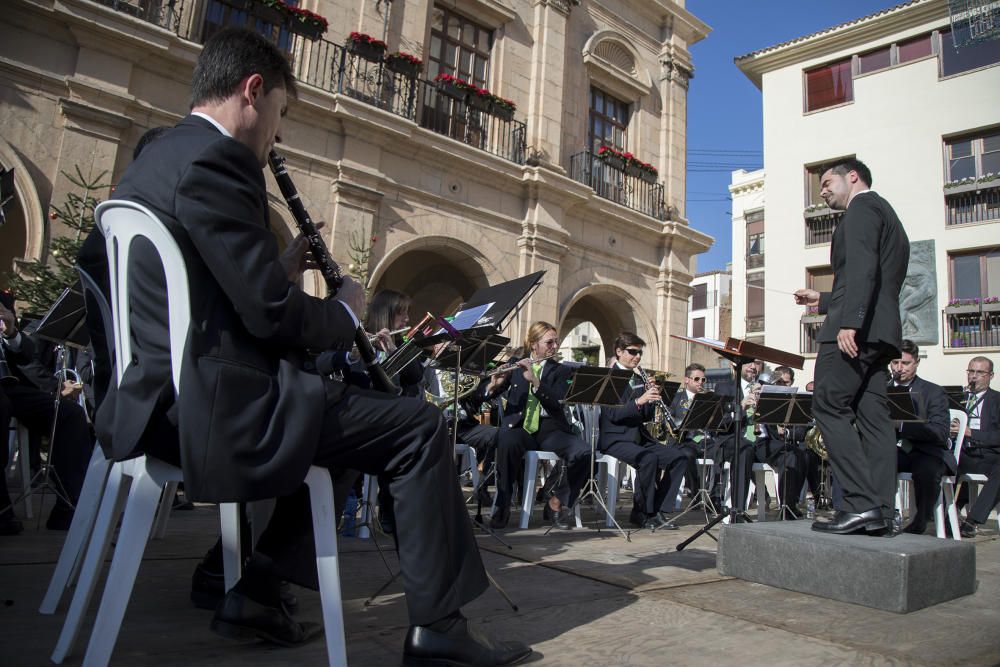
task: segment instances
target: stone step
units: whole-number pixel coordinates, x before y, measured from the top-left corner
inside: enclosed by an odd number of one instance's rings
[[[975,570],[975,547],[971,543],[918,535],[903,534],[890,538],[861,535],[834,535],[811,531],[809,520],[726,525],[721,532],[717,557],[717,569],[720,574],[785,589],[899,613],[907,613],[973,593],[976,587]]]

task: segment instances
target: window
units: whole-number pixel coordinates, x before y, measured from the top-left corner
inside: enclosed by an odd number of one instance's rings
[[[229,27],[245,28],[258,33],[272,41],[283,51],[290,52],[292,45],[292,33],[282,24],[281,15],[269,7],[253,5],[237,0],[208,0],[202,31],[202,43],[206,41],[224,28]],[[299,0],[286,0],[285,5],[294,6],[299,5]]]
[[[992,39],[969,45],[956,49],[953,42],[950,28],[940,31],[941,45],[940,51],[941,69],[941,76],[946,77],[984,67],[1000,62],[1000,40]]]
[[[695,338],[700,338],[705,336],[705,324],[706,318],[702,317],[698,318],[694,318],[692,321],[692,331],[691,336]]]
[[[747,276],[747,303],[746,326],[747,331],[762,331],[764,327],[764,272],[756,272]]]
[[[951,255],[950,288],[952,299],[980,299],[992,296],[1000,296],[1000,250],[990,250]]]
[[[807,286],[812,289],[822,292],[827,292],[832,291],[833,279],[833,272],[830,266],[816,267],[807,269]]]
[[[694,285],[693,288],[691,307],[692,310],[697,310],[706,309],[708,302],[708,286],[705,282],[701,284]]]
[[[595,87],[591,87],[590,96],[590,107],[589,130],[591,150],[596,151],[602,145],[608,145],[621,150],[625,150],[627,145],[627,130],[629,114],[629,105]]]
[[[887,68],[891,65],[891,47],[887,46],[858,56],[859,66],[858,70],[859,74],[865,74]]]
[[[897,45],[897,53],[898,63],[901,64],[932,55],[931,33],[928,34],[902,42]]]
[[[810,70],[805,72],[806,86],[806,112],[813,111],[853,101],[853,87],[851,67],[851,57]]]
[[[435,6],[432,14],[431,37],[428,59],[428,76],[432,81],[439,73],[446,73],[466,80],[482,88],[486,88],[493,37],[493,32],[446,8]]]
[[[748,256],[764,255],[764,233],[757,233],[749,236],[748,240],[747,251]]]
[[[967,136],[945,141],[945,156],[948,168],[947,177],[947,182],[956,181],[970,177],[979,178],[987,174],[1000,174],[1000,129],[995,128],[976,135]]]

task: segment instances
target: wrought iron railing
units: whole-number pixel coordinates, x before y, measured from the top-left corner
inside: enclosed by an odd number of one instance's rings
[[[837,222],[844,213],[841,211],[831,212],[819,214],[805,214],[805,245],[813,245],[831,243],[834,230]]]
[[[951,349],[969,347],[973,348],[986,347],[1000,347],[1000,310],[991,310],[989,306],[983,306],[983,310],[973,309],[963,312],[952,309],[945,309],[942,313],[942,329],[945,333],[944,338],[944,347]]]
[[[800,354],[813,354],[818,353],[819,347],[817,336],[819,330],[823,324],[825,318],[812,317],[800,321]]]
[[[748,316],[746,319],[746,332],[760,332],[765,330],[765,320],[764,316],[753,316],[755,317]]]
[[[237,24],[266,30],[291,57],[294,77],[301,82],[331,93],[345,95],[412,121],[426,128],[518,164],[524,164],[526,152],[526,127],[523,122],[505,119],[473,108],[463,102],[440,95],[435,84],[390,70],[383,59],[369,60],[338,44],[322,39],[311,41],[291,34],[280,24],[267,22],[254,14],[256,5],[238,0],[207,0],[210,4],[203,24],[195,25],[190,18],[196,0],[92,0],[98,3],[166,28],[191,41],[202,42],[224,25]]]
[[[764,253],[759,253],[755,254],[747,255],[747,269],[754,269],[759,268],[764,266],[765,262],[765,257]]]
[[[586,151],[572,155],[570,167],[571,178],[592,188],[598,196],[615,202],[660,220],[668,220],[670,211],[664,200],[664,187],[662,183],[648,181],[637,175],[632,175],[623,169],[613,166],[590,151]]]
[[[952,226],[1000,220],[1000,182],[994,181],[997,185],[993,187],[976,190],[968,190],[950,193],[946,188],[944,197],[946,208],[946,226]]]

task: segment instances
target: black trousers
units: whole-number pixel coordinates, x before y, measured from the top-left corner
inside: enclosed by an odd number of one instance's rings
[[[332,468],[350,468],[367,474],[384,475],[395,500],[396,533],[401,573],[411,625],[425,625],[451,614],[480,595],[489,586],[455,471],[452,447],[440,409],[420,399],[400,397],[350,386],[339,400],[328,399],[315,464]],[[256,550],[272,563],[272,575],[316,589],[315,552],[308,495],[304,487],[292,495],[278,499],[272,518],[260,537]]]
[[[885,518],[893,518],[896,481],[896,434],[889,416],[886,393],[886,366],[893,355],[892,348],[880,345],[860,344],[858,356],[852,359],[843,354],[834,343],[822,343],[816,362],[816,384],[813,403],[813,413],[827,445],[833,472],[843,489],[843,505],[838,508],[855,514],[879,508]]]
[[[540,421],[538,431],[531,435],[520,427],[500,427],[497,448],[497,494],[496,503],[497,511],[505,512],[509,511],[511,493],[514,483],[523,472],[523,459],[526,451],[550,451],[555,453],[565,462],[566,476],[566,488],[559,500],[568,507],[572,507],[589,475],[590,449],[580,436],[562,431],[552,419],[542,417]]]
[[[638,443],[625,441],[615,442],[603,449],[603,452],[633,466],[636,470],[636,479],[634,487],[633,502],[634,511],[649,515],[660,511],[673,512],[676,497],[690,460],[695,457],[689,449],[666,445],[644,439]]]
[[[70,502],[76,503],[86,474],[87,467],[93,451],[93,441],[83,408],[75,401],[60,399],[55,435],[51,456],[52,466]],[[49,435],[56,412],[54,396],[24,383],[0,388],[0,425],[5,429],[11,417],[16,418],[33,433]],[[0,509],[10,504],[5,475],[0,474]],[[5,468],[9,459],[5,430],[0,456]]]
[[[947,467],[942,459],[914,449],[907,453],[897,447],[897,468],[899,472],[908,472],[912,474],[916,507],[912,524],[917,528],[926,526],[932,517],[935,505],[940,492],[941,477],[945,474]]]
[[[807,458],[806,453],[797,443],[788,443],[777,438],[770,438],[755,447],[755,461],[769,465],[774,470],[778,481],[777,486],[781,503],[791,508],[797,505],[806,477]],[[758,502],[763,502],[764,494],[760,488],[756,490]]]
[[[982,474],[988,476],[988,481],[980,490],[976,502],[969,511],[967,515],[969,519],[979,524],[985,523],[991,511],[1000,501],[1000,449],[990,448],[963,448],[959,465],[959,474]],[[960,496],[957,500],[960,507],[968,503],[968,484],[964,484],[960,492]]]

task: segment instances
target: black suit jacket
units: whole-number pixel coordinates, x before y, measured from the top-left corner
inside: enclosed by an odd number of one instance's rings
[[[1000,448],[1000,392],[990,388],[986,390],[983,402],[980,408],[980,428],[971,430],[971,434],[964,444],[975,447]]]
[[[832,239],[831,258],[834,280],[831,292],[821,294],[818,311],[828,316],[817,334],[817,341],[825,343],[835,342],[840,328],[856,328],[855,342],[872,344],[885,343],[898,351],[902,337],[899,309],[899,294],[908,267],[909,245],[907,235],[894,211],[887,201],[871,191],[855,195],[837,226]]]
[[[179,401],[174,404],[170,367],[163,272],[150,244],[143,242],[134,247],[130,268],[133,354],[119,387],[112,386],[97,415],[96,429],[107,452],[118,460],[143,450],[166,455],[178,445],[187,493],[195,500],[220,502],[259,499],[289,494],[300,485],[314,458],[325,404],[342,394],[343,384],[325,385],[320,375],[302,370],[304,349],[348,348],[354,337],[355,324],[342,304],[311,297],[288,281],[280,264],[278,246],[268,226],[264,175],[255,155],[245,144],[221,134],[210,122],[190,115],[147,147],[123,175],[113,197],[137,202],[154,211],[178,242],[186,262],[193,316],[184,353]],[[102,238],[96,231],[81,250],[80,264],[106,286],[107,271]]]
[[[950,426],[950,418],[947,395],[942,387],[916,376],[910,386],[910,391],[919,417],[928,420],[924,422],[907,422],[902,424],[902,428],[898,430],[899,437],[907,439],[917,451],[942,460],[953,475],[957,469],[957,462],[954,456],[949,438]]]
[[[567,392],[572,373],[571,369],[554,360],[550,359],[544,362],[539,387],[534,392],[549,418],[553,419],[557,427],[567,433],[574,433],[574,429],[567,419],[561,403]],[[507,396],[507,405],[502,424],[504,428],[515,428],[523,425],[523,413],[526,407],[531,385],[523,376],[523,369],[517,368],[511,374],[510,384]]]
[[[645,394],[645,387],[628,388],[623,394],[621,406],[609,407],[605,406],[601,408],[600,417],[600,431],[597,445],[597,449],[603,452],[613,445],[620,442],[638,443],[642,440],[654,440],[644,427],[644,423],[654,419],[655,413],[655,404],[650,402],[640,407],[636,403],[636,399]]]

